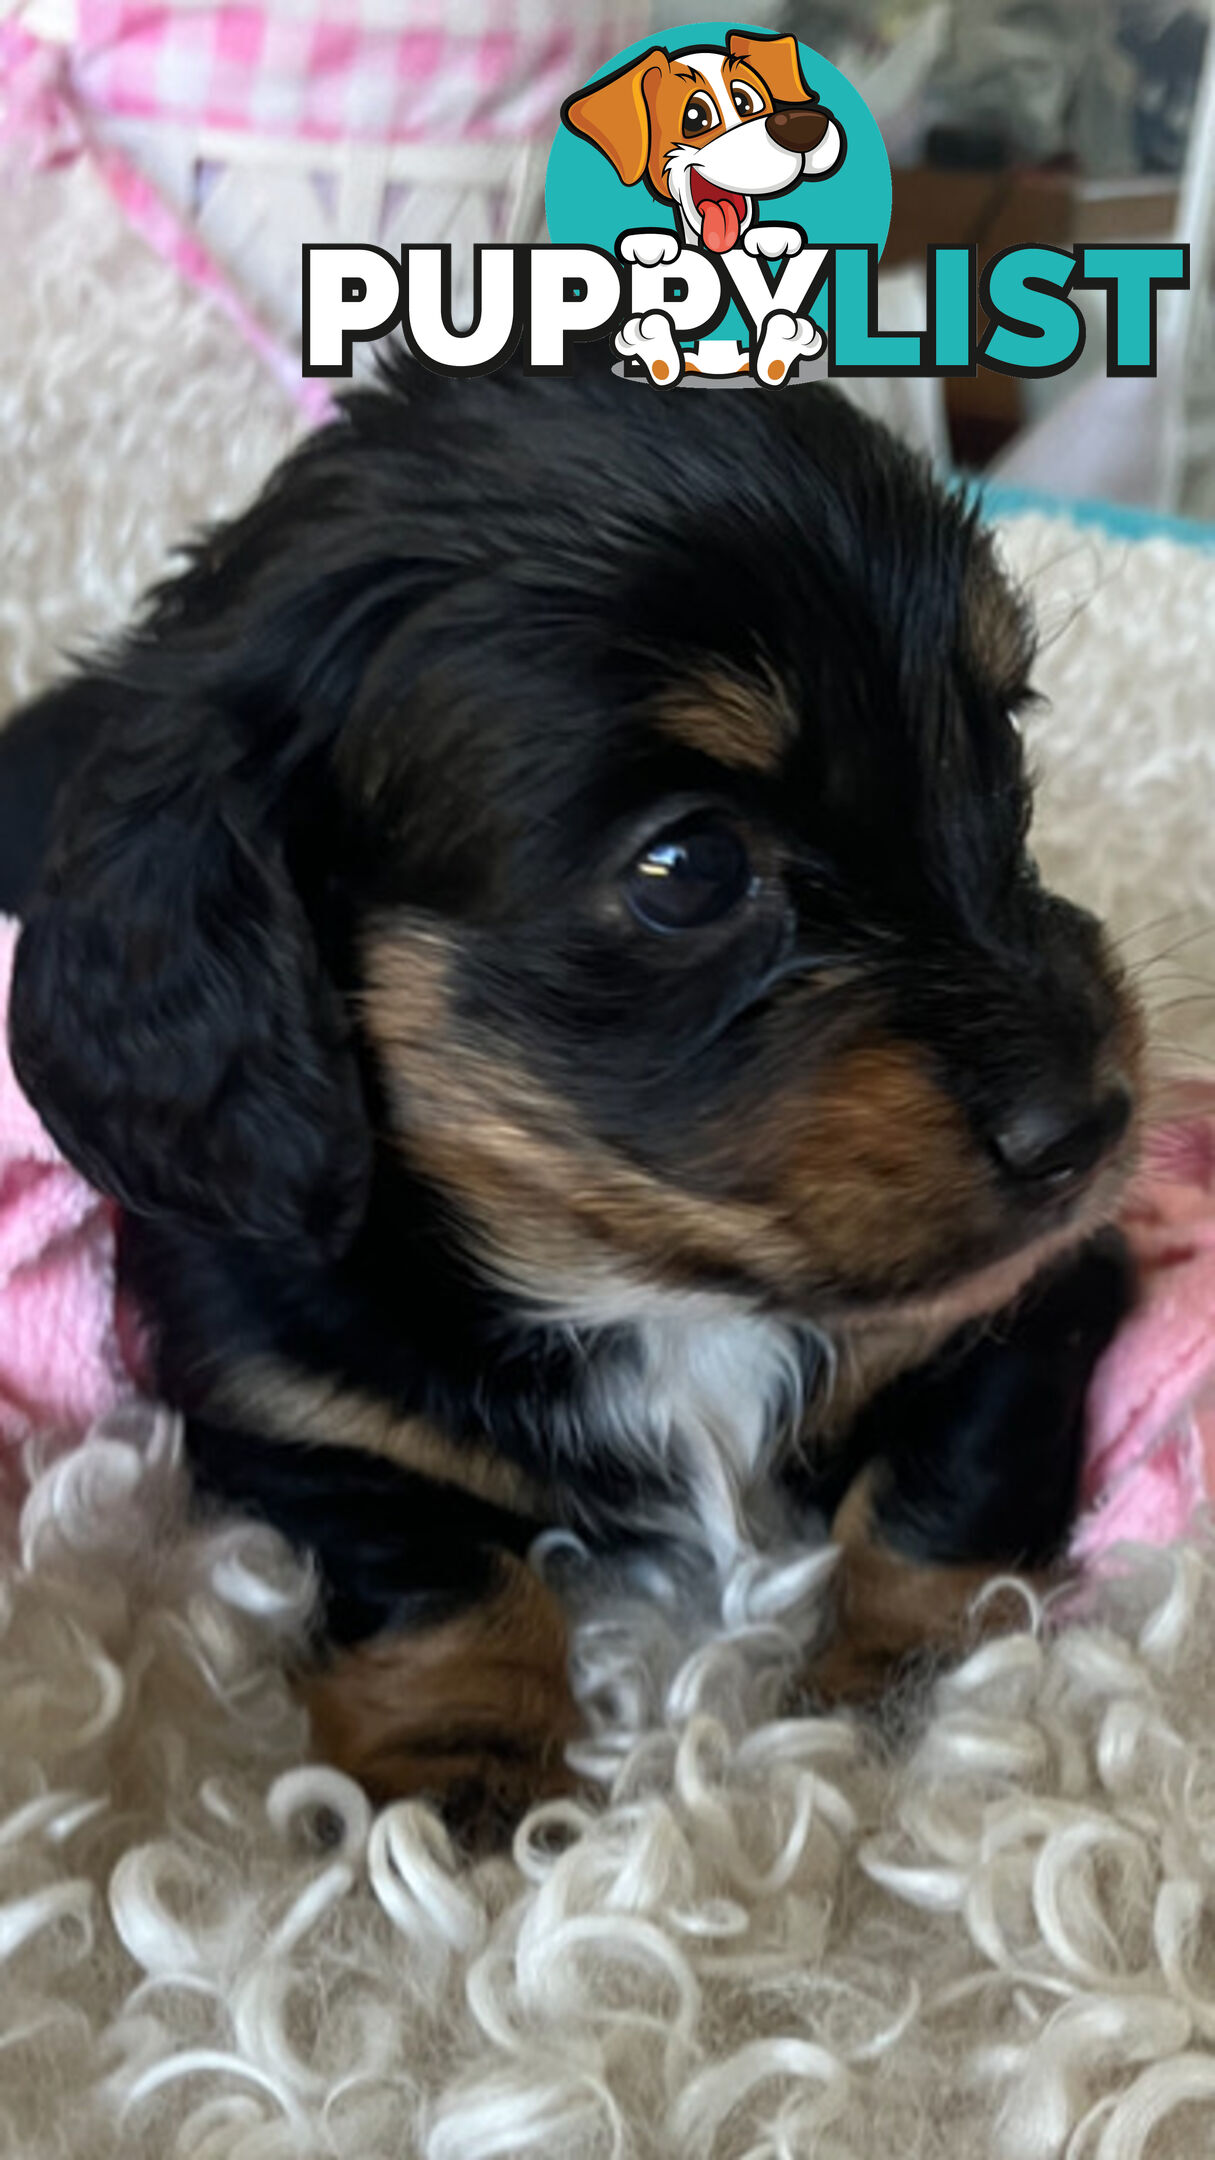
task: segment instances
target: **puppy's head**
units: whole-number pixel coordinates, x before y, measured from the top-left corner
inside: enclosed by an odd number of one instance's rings
[[[588,373],[585,380],[424,381],[354,396],[343,419],[307,444],[242,522],[218,534],[87,692],[108,710],[101,749],[61,802],[58,843],[19,949],[11,1025],[20,1075],[69,1155],[129,1206],[279,1245],[291,1265],[350,1241],[385,1151],[439,1198],[460,1258],[530,1310],[593,1323],[621,1318],[668,1293],[712,1292],[828,1324],[939,1300],[994,1305],[1046,1249],[1109,1210],[1127,1162],[1138,1027],[1095,922],[1042,889],[1026,851],[1029,795],[1016,719],[1031,659],[1028,623],[972,514],[829,389],[778,399],[649,398]]]
[[[723,253],[734,246],[754,216],[754,198],[783,194],[806,179],[823,179],[838,168],[846,151],[842,127],[805,82],[794,37],[731,31],[723,48],[687,51],[671,56],[659,47],[574,95],[563,108],[564,123],[603,152],[627,186],[644,179],[651,195],[680,209],[689,229],[710,252]]]

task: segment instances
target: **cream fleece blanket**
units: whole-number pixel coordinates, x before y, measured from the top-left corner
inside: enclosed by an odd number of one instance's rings
[[[309,1587],[274,1538],[248,1525],[186,1528],[174,1421],[126,1410],[74,1454],[39,1445],[25,1508],[0,1502],[0,2155],[10,2160],[269,2160],[335,2154],[346,2160],[667,2160],[979,2160],[1194,2160],[1215,2150],[1215,1576],[1205,1544],[1140,1562],[1059,1634],[1027,1603],[1024,1630],[984,1650],[884,1729],[774,1715],[784,1675],[821,1618],[823,1556],[740,1567],[719,1618],[694,1624],[662,1581],[640,1598],[575,1579],[577,1676],[594,1728],[583,1762],[604,1803],[534,1818],[510,1859],[462,1871],[427,1812],[402,1806],[373,1821],[353,1787],[304,1763],[304,1736],[281,1675]],[[53,670],[56,650],[121,619],[176,535],[242,500],[291,438],[295,420],[228,332],[120,231],[84,173],[66,173],[0,199],[6,306],[0,316],[0,705],[27,693]],[[1048,705],[1031,723],[1042,772],[1040,852],[1049,875],[1107,913],[1140,970],[1170,1065],[1203,1074],[1215,1042],[1215,859],[1207,841],[1215,804],[1215,561],[1161,540],[1133,547],[1034,516],[1009,521],[1006,546],[1040,604]]]

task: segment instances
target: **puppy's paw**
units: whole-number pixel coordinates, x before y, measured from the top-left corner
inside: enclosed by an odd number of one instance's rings
[[[478,1857],[507,1849],[522,1818],[538,1803],[577,1796],[579,1786],[562,1755],[534,1756],[472,1750],[428,1759],[415,1757],[397,1764],[393,1775],[379,1782],[362,1780],[373,1802],[385,1806],[400,1798],[413,1798],[432,1805],[441,1816],[455,1844],[468,1855]]]
[[[871,1701],[909,1666],[960,1654],[981,1639],[1024,1623],[1024,1585],[1040,1594],[1068,1580],[1067,1550],[1079,1492],[1087,1389],[1097,1360],[1130,1307],[1135,1286],[1121,1233],[1107,1229],[1043,1274],[1007,1314],[978,1332],[965,1328],[922,1368],[907,1372],[872,1398],[852,1429],[849,1444],[863,1464],[835,1512],[837,1631],[805,1676],[808,1688],[824,1703]]]
[[[801,1677],[804,1686],[821,1705],[864,1704],[880,1698],[900,1673],[921,1662],[954,1653],[964,1646],[971,1628],[974,1600],[999,1569],[995,1566],[929,1565],[890,1542],[879,1519],[879,1499],[888,1472],[885,1463],[870,1466],[850,1487],[832,1523],[831,1536],[839,1555],[832,1583],[836,1627]]]
[[[642,230],[621,235],[618,244],[618,252],[624,262],[648,268],[675,262],[680,254],[680,241],[674,233],[656,230]]]
[[[519,1560],[503,1555],[491,1592],[447,1620],[381,1635],[332,1654],[298,1680],[319,1755],[358,1781],[378,1806],[404,1797],[431,1800],[463,1844],[481,1851],[503,1843],[528,1806],[576,1789],[564,1755],[582,1724],[567,1681],[567,1640],[563,1616],[552,1594]]]
[[[753,227],[745,233],[742,244],[745,252],[754,257],[771,260],[793,257],[800,253],[806,245],[805,235],[800,228],[792,225],[773,224]]]
[[[642,317],[629,318],[615,337],[616,350],[629,359],[636,359],[644,366],[652,382],[660,388],[673,388],[683,376],[684,356],[674,337],[671,319],[658,309]]]
[[[960,1659],[983,1642],[1024,1625],[1028,1605],[1017,1583],[1041,1592],[1051,1586],[1044,1574],[1003,1577],[977,1569],[917,1569],[896,1555],[870,1551],[846,1554],[837,1582],[837,1619],[834,1633],[802,1670],[797,1692],[822,1710],[874,1708],[910,1683],[914,1685]]]
[[[764,326],[755,366],[759,382],[776,387],[786,381],[799,359],[815,357],[824,347],[822,331],[809,319],[781,310],[769,316]]]

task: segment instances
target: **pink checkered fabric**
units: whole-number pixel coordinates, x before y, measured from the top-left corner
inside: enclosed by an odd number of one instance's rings
[[[518,140],[552,128],[565,93],[619,48],[621,27],[571,3],[564,9],[538,9],[533,0],[498,0],[492,11],[454,4],[371,10],[359,0],[320,0],[312,6],[229,4],[222,6],[144,6],[136,0],[79,0],[74,81],[84,103],[120,119],[187,119],[205,125],[330,143],[346,136],[382,143],[467,143],[471,140]]]
[[[124,142],[123,128],[153,123],[256,143],[414,145],[449,151],[462,145],[527,146],[551,138],[563,98],[649,25],[648,0],[262,0],[160,0],[75,0],[75,35],[67,46],[39,41],[14,16],[0,23],[0,149],[39,166],[87,155],[123,212],[147,242],[219,305],[313,419],[325,417],[330,401],[323,383],[302,380],[298,363],[207,249],[181,209],[165,200]]]
[[[535,0],[496,0],[492,8],[461,0],[389,8],[380,0],[271,0],[271,4],[143,5],[137,0],[77,0],[78,31],[71,60],[72,87],[86,108],[118,119],[165,120],[309,141],[519,141],[553,130],[562,98],[629,38],[628,11],[598,11],[569,0],[564,8],[538,6]],[[638,35],[647,10],[637,7]]]

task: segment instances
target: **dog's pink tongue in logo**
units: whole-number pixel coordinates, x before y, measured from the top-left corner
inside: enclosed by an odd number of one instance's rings
[[[746,207],[745,198],[739,194],[719,189],[706,182],[698,172],[692,171],[690,178],[692,201],[700,213],[702,222],[701,237],[705,248],[714,253],[725,253],[737,244]]]

